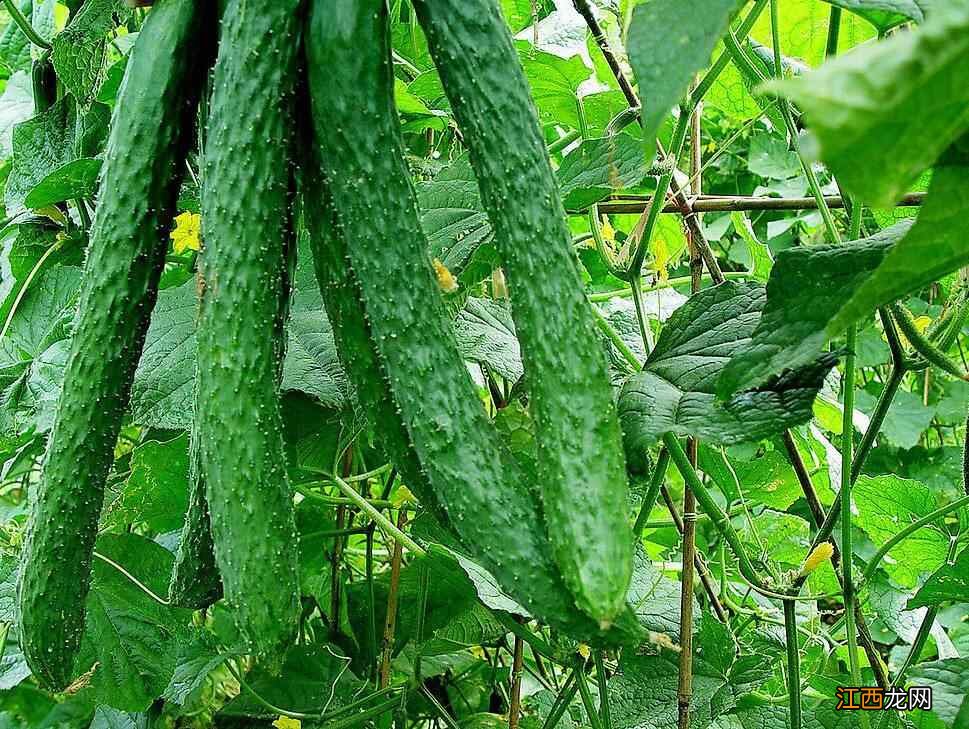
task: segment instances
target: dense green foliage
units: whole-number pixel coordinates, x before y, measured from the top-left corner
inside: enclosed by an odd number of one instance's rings
[[[6,213],[0,245],[0,727],[266,727],[510,729],[966,729],[969,725],[969,489],[967,345],[969,306],[969,1],[897,0],[232,0],[213,4],[160,0],[139,9],[122,0],[4,0],[0,9],[0,176]],[[839,687],[929,687],[933,705],[863,712],[837,709]]]

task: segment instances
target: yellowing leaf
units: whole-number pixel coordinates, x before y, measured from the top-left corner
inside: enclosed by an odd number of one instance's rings
[[[181,254],[188,250],[199,251],[201,247],[200,230],[201,220],[198,214],[187,212],[178,215],[175,219],[176,228],[169,234],[173,242],[173,249],[176,254]]]
[[[301,721],[290,717],[280,716],[271,724],[278,729],[301,729]]]

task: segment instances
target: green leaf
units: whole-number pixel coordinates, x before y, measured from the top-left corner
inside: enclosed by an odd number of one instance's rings
[[[824,0],[831,4],[850,11],[862,17],[871,23],[882,33],[908,21],[922,22],[925,18],[924,7],[929,4],[924,0]]]
[[[176,635],[191,615],[189,611],[160,604],[115,567],[95,557],[93,568],[93,585],[87,600],[87,617],[84,642],[76,665],[83,673],[96,666],[90,682],[94,701],[125,711],[143,711],[165,690],[173,674],[177,647]],[[117,563],[158,595],[166,594],[172,562],[172,553],[144,537],[130,534],[103,534],[97,542],[96,551]]]
[[[87,0],[71,21],[67,28],[53,38],[52,43],[51,59],[58,77],[81,104],[85,105],[96,96],[105,74],[106,62],[106,35],[114,26],[115,17],[123,23],[130,14],[130,10],[123,0]]]
[[[142,355],[133,382],[130,401],[131,419],[135,424],[170,429],[188,429],[191,425],[193,412],[196,346],[195,337],[195,318],[197,310],[197,299],[194,280],[181,286],[167,289],[160,292],[153,312]]]
[[[892,475],[875,476],[860,476],[851,494],[859,515],[858,524],[877,546],[881,546],[902,529],[937,508],[936,498],[928,488],[919,482]],[[945,562],[949,540],[939,529],[929,526],[916,531],[893,548],[880,564],[896,582],[907,587],[914,586],[922,573],[935,571]]]
[[[907,605],[908,609],[936,606],[946,602],[969,602],[969,549],[963,549],[956,559],[954,563],[944,565],[929,577],[914,596],[909,599]]]
[[[695,638],[696,651],[693,662],[694,681],[691,702],[691,717],[696,726],[706,726],[719,715],[733,708],[739,696],[765,681],[772,671],[771,663],[762,657],[757,658],[758,668],[745,659],[738,660],[736,643],[728,629],[708,614],[703,614]],[[608,689],[614,726],[626,729],[674,729],[677,725],[677,670],[678,654],[664,649],[657,654],[641,654],[625,650],[619,662],[619,673],[609,680]]]
[[[737,0],[654,0],[636,7],[628,32],[627,49],[643,103],[642,123],[647,159],[652,159],[654,155],[653,145],[663,120],[687,92],[696,73],[707,65],[718,40],[726,31],[732,18],[742,3]]]
[[[69,200],[92,196],[96,192],[102,161],[95,158],[82,158],[70,162],[52,171],[32,188],[24,200],[24,206],[33,209],[38,209]]]
[[[969,135],[966,135],[948,151],[935,170],[928,197],[912,228],[884,259],[876,270],[847,300],[828,329],[842,329],[852,322],[867,315],[878,306],[890,302],[930,284],[947,274],[969,263],[969,182]]]
[[[94,104],[86,114],[79,114],[74,97],[66,96],[58,100],[49,110],[15,126],[12,139],[13,159],[10,174],[6,182],[5,199],[8,215],[18,213],[26,207],[26,201],[34,189],[60,168],[80,158],[92,157],[98,153],[106,131],[109,113],[106,105]],[[44,199],[45,194],[37,194],[39,198]]]
[[[932,408],[924,406],[920,394],[900,389],[896,394],[880,431],[880,436],[893,445],[907,450],[918,445],[922,435],[931,424],[934,412]],[[856,407],[869,412],[874,410],[876,398],[867,392],[856,392]]]
[[[98,706],[89,729],[150,729],[151,725],[148,715],[142,712],[135,713],[119,711],[108,706]]]
[[[903,33],[840,56],[798,79],[774,82],[767,86],[798,103],[819,143],[821,158],[827,163],[846,192],[875,207],[889,207],[908,190],[908,186],[969,128],[969,4],[961,2],[934,3],[926,23],[912,32]]]
[[[30,75],[22,71],[18,71],[8,79],[0,99],[0,159],[6,159],[13,153],[12,137],[15,126],[27,120],[33,115],[34,107]],[[20,32],[15,28],[15,32]]]
[[[484,298],[470,297],[465,307],[457,316],[453,325],[460,353],[468,361],[486,365],[513,385],[522,377],[524,370],[510,306],[507,302]]]
[[[740,390],[760,385],[770,377],[788,369],[806,365],[818,355],[832,331],[831,323],[842,306],[846,293],[857,289],[884,259],[887,254],[910,228],[910,221],[903,222],[872,237],[836,246],[794,247],[778,253],[767,286],[767,301],[761,318],[748,344],[737,348],[717,384],[717,393],[724,398]]]
[[[932,712],[948,726],[952,726],[969,691],[969,657],[935,661],[918,665],[911,670],[909,677],[913,685],[929,686],[932,690],[933,707]]]
[[[752,137],[748,159],[748,168],[753,174],[770,179],[783,180],[798,176],[803,172],[798,155],[789,148],[785,140],[773,134],[762,133]]]
[[[648,171],[642,151],[642,142],[628,134],[622,133],[610,136],[585,140],[574,150],[564,157],[556,174],[566,210],[580,210],[607,197],[614,191],[639,184]]]
[[[345,657],[339,649],[324,645],[297,646],[289,650],[284,659],[281,672],[274,673],[258,665],[246,675],[247,683],[264,699],[277,706],[283,706],[290,710],[307,713],[321,713],[334,710],[359,698],[360,681],[348,670],[350,659]],[[278,714],[268,710],[247,691],[243,689],[242,693],[223,707],[219,714],[226,716],[278,718]]]
[[[579,129],[579,120],[577,108],[578,90],[582,83],[591,76],[591,72],[578,54],[565,59],[538,49],[524,41],[516,41],[516,47],[542,123],[566,126],[572,129]]]
[[[187,506],[188,474],[188,438],[185,433],[165,442],[149,440],[138,445],[131,454],[131,472],[116,499],[106,505],[102,521],[123,529],[130,524],[144,524],[151,532],[163,533],[173,531],[181,527]]]
[[[640,623],[645,630],[669,636],[673,641],[680,641],[680,591],[678,582],[663,575],[662,571],[651,563],[642,545],[637,545],[634,560],[633,574],[627,599]],[[699,605],[694,601],[694,624],[700,612]]]
[[[0,36],[0,60],[12,71],[20,71],[29,72],[31,68],[31,45],[26,36],[15,23],[11,21],[6,26]],[[20,0],[17,5],[21,12],[26,18],[30,19],[33,11],[33,0]]]
[[[340,409],[347,404],[349,396],[349,385],[338,359],[332,329],[326,315],[308,247],[302,247],[294,277],[290,317],[287,323],[287,341],[281,389],[302,391],[317,398],[324,407]]]
[[[199,693],[209,675],[226,661],[229,655],[218,651],[211,634],[204,630],[195,628],[180,635],[174,671],[171,680],[161,696],[167,701],[183,706],[194,701],[194,697]]]
[[[833,360],[830,356],[820,358],[810,365],[772,380],[759,389],[740,393],[727,400],[718,400],[714,388],[726,362],[748,342],[759,321],[766,298],[763,286],[729,281],[697,293],[669,319],[641,372],[630,377],[620,394],[619,409],[628,454],[647,448],[665,433],[696,436],[710,443],[729,444],[766,437],[811,419],[811,405]]]
[[[471,262],[479,247],[490,245],[493,239],[493,230],[481,203],[477,182],[466,155],[462,155],[443,169],[431,180],[416,185],[420,205],[422,226],[427,235],[431,258],[438,258],[455,276],[459,276]]]

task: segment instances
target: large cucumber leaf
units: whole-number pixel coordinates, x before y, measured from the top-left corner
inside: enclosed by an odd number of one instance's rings
[[[707,65],[718,40],[726,31],[733,16],[742,4],[736,0],[654,0],[636,7],[628,33],[627,49],[642,101],[642,125],[648,160],[652,159],[655,137],[665,117],[686,93],[696,73]]]
[[[831,322],[837,315],[847,296],[858,289],[879,266],[887,254],[911,228],[911,221],[904,221],[872,237],[839,245],[792,248],[779,252],[766,288],[767,301],[760,320],[748,344],[737,349],[720,376],[716,391],[724,398],[742,390],[757,386],[785,369],[807,365],[818,355],[829,336]]]
[[[768,87],[795,101],[803,111],[819,145],[820,156],[833,171],[843,189],[874,207],[888,207],[898,200],[922,171],[932,165],[943,152],[969,128],[969,1],[935,3],[927,21],[918,30],[898,34],[889,39],[863,47],[839,57],[800,78],[773,82]]]
[[[836,361],[833,355],[824,355],[805,365],[769,380],[757,389],[741,392],[726,400],[717,399],[717,381],[729,359],[746,346],[760,321],[766,300],[765,287],[756,284],[728,282],[698,292],[669,319],[642,371],[630,377],[624,386],[619,401],[619,410],[628,454],[640,453],[667,432],[698,437],[709,443],[726,445],[765,438],[812,418],[812,404],[826,374]]]
[[[955,270],[969,263],[969,133],[948,150],[935,168],[927,200],[910,232],[891,250],[870,277],[851,295],[829,327],[829,333],[841,330],[854,321],[872,312],[875,308],[926,286]]]
[[[848,10],[867,20],[882,33],[908,21],[922,22],[925,17],[925,0],[824,0],[832,5]]]

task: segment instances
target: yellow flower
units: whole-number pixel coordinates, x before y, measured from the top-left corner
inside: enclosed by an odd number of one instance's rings
[[[580,643],[577,648],[577,652],[585,659],[588,660],[591,655],[591,650],[589,645],[583,643]]]
[[[273,722],[273,726],[277,729],[301,729],[301,720],[283,716],[278,716],[280,717]]]
[[[181,254],[188,250],[199,251],[201,246],[200,239],[200,215],[194,213],[186,212],[179,215],[175,218],[176,228],[169,234],[173,242],[173,249],[176,254]]]
[[[828,542],[821,542],[810,554],[805,561],[800,573],[801,576],[806,576],[812,572],[825,562],[830,559],[833,554],[834,549],[832,544]]]
[[[417,499],[409,489],[405,486],[401,486],[395,493],[392,499],[392,503],[395,508],[399,508],[405,504],[410,503],[417,503]]]
[[[607,243],[614,244],[615,242],[615,230],[606,216],[602,216],[601,229],[602,240]]]
[[[440,288],[446,293],[452,293],[458,289],[458,284],[454,276],[449,270],[439,259],[435,258],[433,261],[434,268]]]

